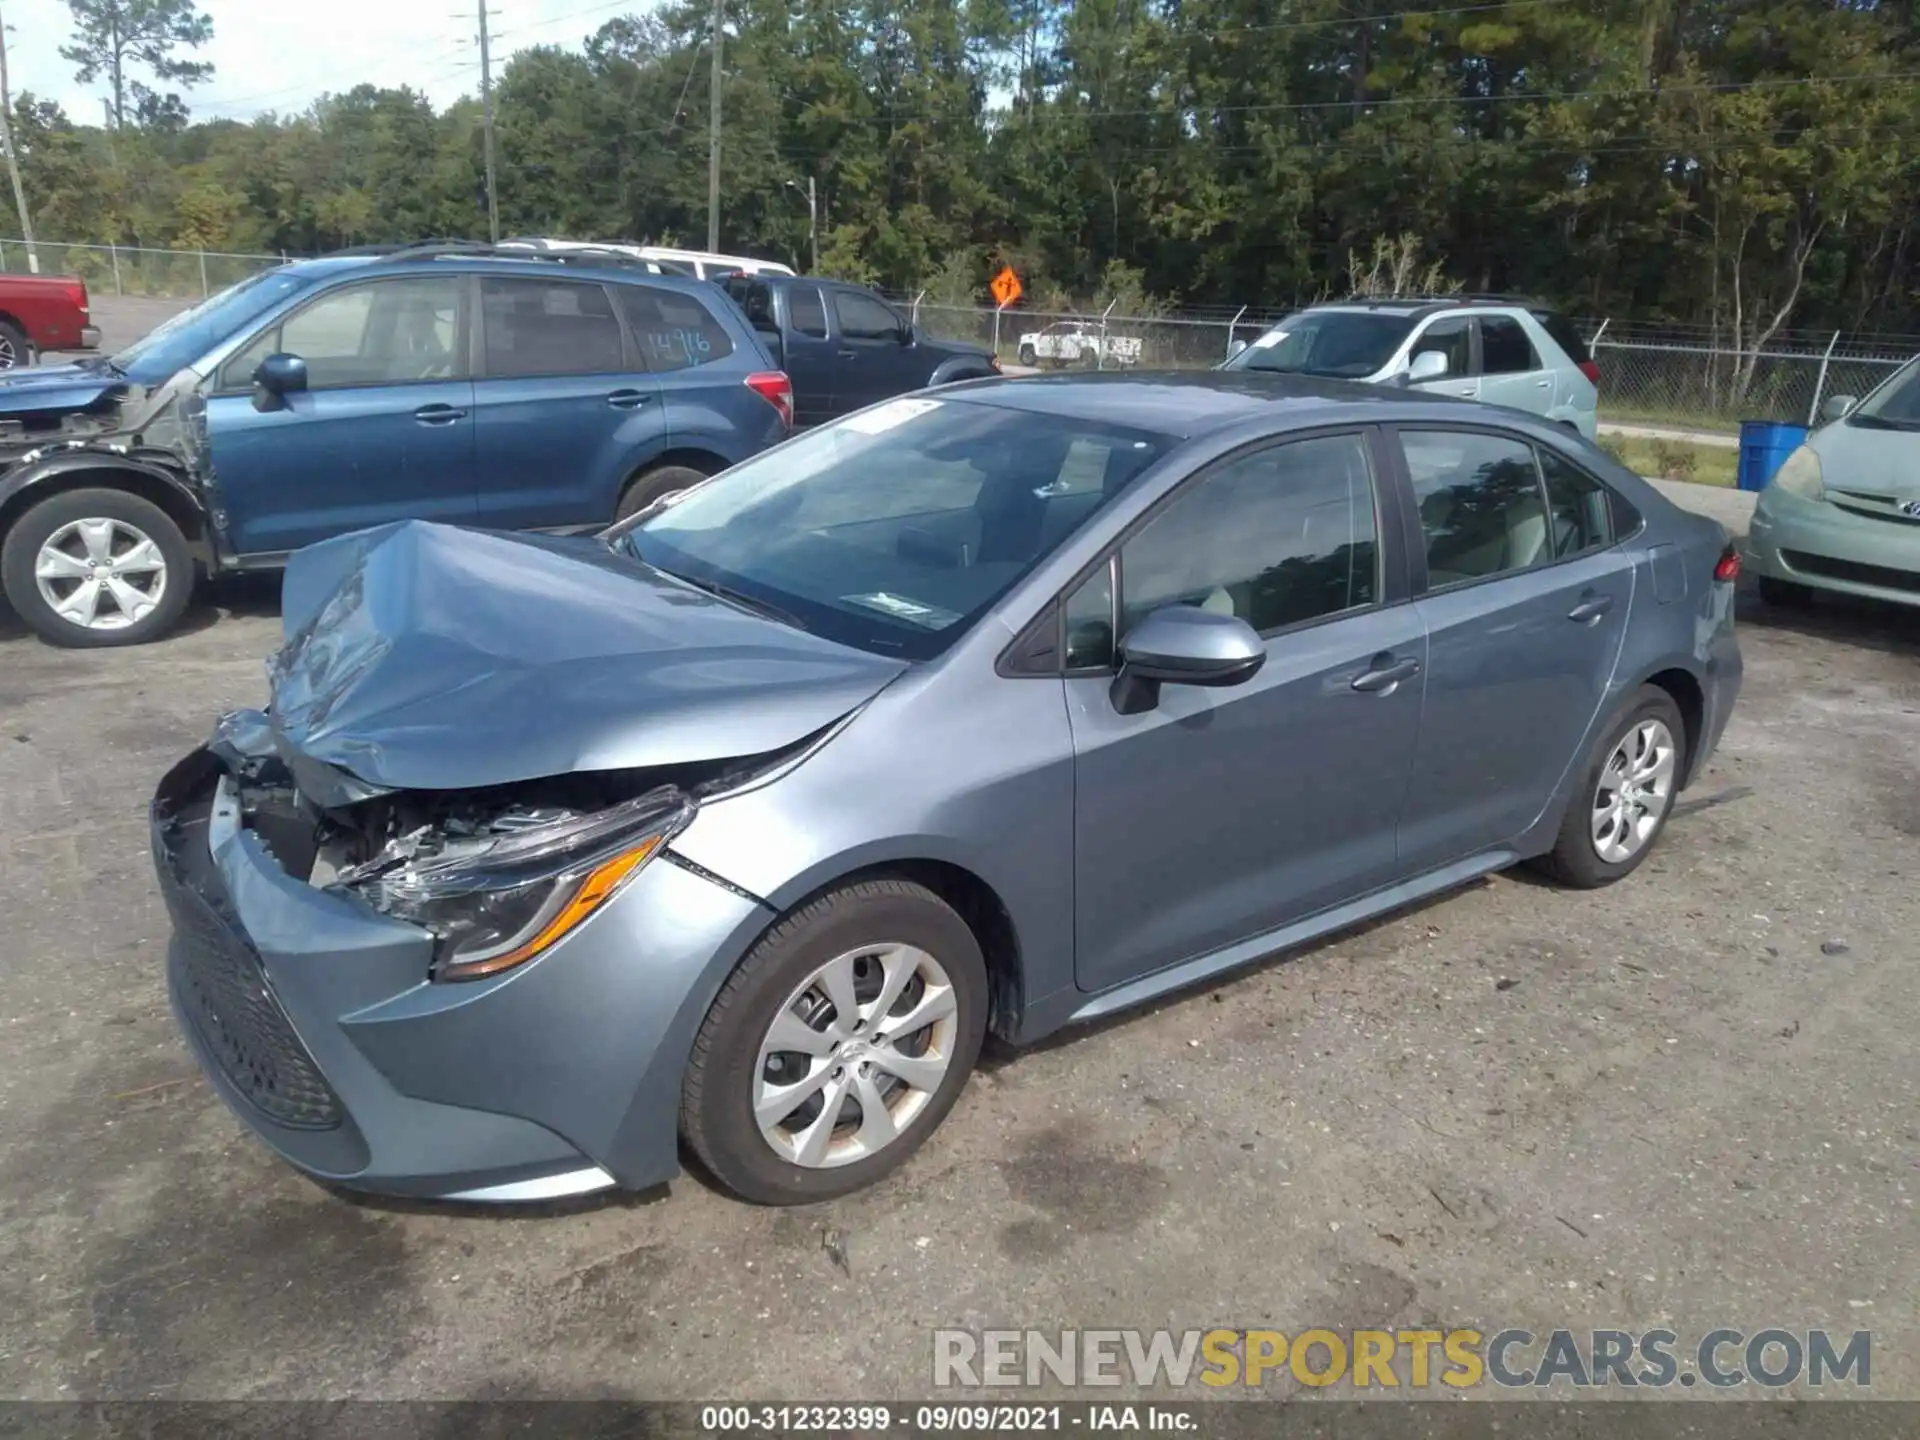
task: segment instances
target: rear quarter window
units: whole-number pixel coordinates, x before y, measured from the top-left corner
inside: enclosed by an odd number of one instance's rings
[[[732,355],[735,346],[727,327],[704,301],[685,293],[636,284],[620,286],[620,303],[648,370],[669,372],[712,363]]]
[[[1533,316],[1550,337],[1566,354],[1573,363],[1578,365],[1587,363],[1592,357],[1579,332],[1570,319],[1556,312],[1536,311]]]

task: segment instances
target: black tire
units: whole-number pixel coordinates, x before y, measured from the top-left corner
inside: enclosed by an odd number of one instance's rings
[[[154,503],[126,491],[107,488],[88,488],[62,492],[31,507],[16,521],[0,545],[0,585],[21,620],[46,641],[62,648],[100,648],[139,645],[158,638],[177,625],[190,603],[196,578],[193,551],[176,523]],[[63,616],[42,596],[35,575],[36,559],[43,545],[61,528],[79,519],[115,520],[144,534],[159,549],[164,566],[164,580],[156,605],[134,622],[114,628],[90,629]]]
[[[24,332],[11,322],[0,320],[0,372],[33,364],[34,357],[32,346]]]
[[[1027,367],[1032,367],[1036,364],[1037,355],[1035,349],[1030,345],[1022,345],[1018,352],[1018,359],[1020,364]]]
[[[1757,582],[1758,594],[1767,605],[1792,609],[1806,608],[1812,603],[1813,595],[1811,588],[1796,582],[1782,580],[1769,576],[1759,576]]]
[[[631,481],[622,495],[614,520],[623,520],[636,513],[662,496],[690,487],[708,478],[702,471],[687,466],[665,465],[644,472]]]
[[[705,1170],[727,1190],[752,1203],[781,1206],[825,1201],[873,1184],[906,1162],[951,1110],[973,1068],[985,1033],[989,996],[984,958],[973,932],[955,911],[924,887],[899,879],[874,879],[831,890],[783,918],[760,939],[723,986],[700,1028],[683,1082],[681,1130]],[[761,1133],[753,1115],[753,1083],[762,1041],[782,1005],[816,968],[838,955],[892,942],[915,946],[936,959],[951,983],[956,1003],[953,1051],[947,1070],[925,1106],[895,1138],[872,1155],[833,1167],[811,1168],[786,1160]]]
[[[1557,881],[1572,888],[1591,889],[1613,884],[1635,870],[1656,847],[1672,812],[1688,762],[1688,736],[1681,713],[1671,696],[1658,686],[1644,685],[1603,732],[1587,758],[1552,850],[1537,862],[1538,868]],[[1630,731],[1649,718],[1663,722],[1674,743],[1673,781],[1652,830],[1633,853],[1618,861],[1607,861],[1599,852],[1591,832],[1594,804],[1604,767]]]

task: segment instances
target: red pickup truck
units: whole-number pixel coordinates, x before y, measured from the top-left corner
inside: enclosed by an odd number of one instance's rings
[[[0,274],[0,371],[32,363],[36,352],[97,349],[101,334],[91,321],[88,288],[79,277],[9,274]]]

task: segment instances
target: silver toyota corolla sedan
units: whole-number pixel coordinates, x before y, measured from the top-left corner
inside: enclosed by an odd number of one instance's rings
[[[1741,681],[1731,595],[1739,561],[1718,524],[1686,513],[1565,428],[1503,410],[1342,383],[1220,373],[982,382],[889,401],[767,452],[597,537],[541,538],[404,522],[323,543],[293,558],[268,710],[231,714],[161,782],[151,811],[157,874],[175,923],[168,970],[179,1023],[215,1087],[266,1143],[309,1174],[350,1188],[464,1200],[533,1199],[670,1180],[684,1145],[725,1188],[760,1203],[817,1201],[876,1181],[912,1154],[957,1102],[988,1030],[1016,1044],[1217,976],[1286,947],[1524,860],[1587,888],[1633,872],[1719,739]]]

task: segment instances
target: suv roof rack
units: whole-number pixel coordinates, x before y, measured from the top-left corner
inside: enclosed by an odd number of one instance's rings
[[[683,271],[660,262],[640,258],[612,248],[584,246],[562,250],[542,248],[529,241],[507,241],[497,245],[486,242],[454,240],[433,240],[398,246],[360,247],[357,253],[377,255],[388,262],[449,258],[514,260],[641,270],[646,273],[684,275]]]

